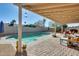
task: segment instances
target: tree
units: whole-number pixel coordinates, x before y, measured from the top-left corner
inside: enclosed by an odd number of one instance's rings
[[[26,26],[26,21],[24,22],[25,24]]]
[[[17,20],[12,20],[13,26],[14,24],[16,21]]]
[[[65,25],[64,23],[63,28],[67,28],[68,27],[66,23]]]
[[[43,25],[45,26],[46,19],[43,19]]]
[[[68,26],[69,25],[65,24],[63,26],[63,30],[65,30]]]
[[[9,25],[10,26],[14,26],[14,25],[16,21],[15,19],[11,21]]]

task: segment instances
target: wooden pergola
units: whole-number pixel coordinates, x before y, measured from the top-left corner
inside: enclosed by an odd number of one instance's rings
[[[19,44],[18,51],[21,52],[21,44],[22,30],[22,8],[24,8],[28,10],[32,11],[36,13],[46,17],[54,21],[58,22],[62,24],[75,23],[79,23],[79,4],[69,3],[71,4],[65,3],[26,3],[24,4],[17,4],[19,7],[19,21],[18,34]],[[55,29],[56,31],[56,28]],[[62,29],[63,29],[63,28],[62,27]]]
[[[48,18],[54,21],[58,22],[62,24],[73,23],[79,22],[79,4],[72,4],[74,3],[69,4],[65,3],[67,4],[63,3],[39,3],[33,4],[35,3],[31,3],[27,4],[23,4],[23,6],[22,7],[29,10],[39,14]]]

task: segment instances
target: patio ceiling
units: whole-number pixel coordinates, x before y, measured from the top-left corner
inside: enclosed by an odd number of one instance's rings
[[[48,18],[54,21],[58,22],[62,24],[73,23],[79,23],[79,4],[69,3],[71,4],[65,3],[25,3],[27,4],[23,4],[22,7],[29,10],[39,14]]]

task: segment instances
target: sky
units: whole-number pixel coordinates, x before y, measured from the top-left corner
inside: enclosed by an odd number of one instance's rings
[[[0,3],[0,21],[3,21],[5,23],[9,23],[14,19],[15,19],[17,24],[18,24],[18,7],[16,5],[8,3]],[[50,22],[53,22],[49,19],[44,17],[32,12],[33,11],[29,11],[25,9],[22,9],[22,23],[23,25],[25,21],[27,24],[33,24],[38,21],[41,20],[46,19],[45,26],[48,27]],[[73,22],[72,24],[68,24],[69,27],[74,26],[75,26],[79,25],[79,23],[73,25]]]
[[[79,23],[72,23],[68,24],[68,27],[72,27],[79,26]]]
[[[18,24],[18,7],[16,5],[7,3],[4,3],[0,4],[0,22],[1,20],[6,23],[10,23],[13,19],[15,19],[17,24]],[[24,24],[25,20],[27,24],[33,24],[38,21],[41,20],[43,20],[43,18],[48,20],[46,22],[45,25],[48,26],[48,25],[50,21],[50,20],[44,17],[39,15],[27,10],[23,9],[22,10],[22,24]]]

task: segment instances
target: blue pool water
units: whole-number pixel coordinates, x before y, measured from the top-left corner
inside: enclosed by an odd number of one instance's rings
[[[38,38],[44,35],[47,35],[51,33],[48,32],[36,32],[32,33],[22,33],[22,40],[23,42],[28,44],[34,41],[38,40]],[[18,38],[18,34],[14,34],[12,35],[11,35],[6,39],[11,40],[17,40]]]

